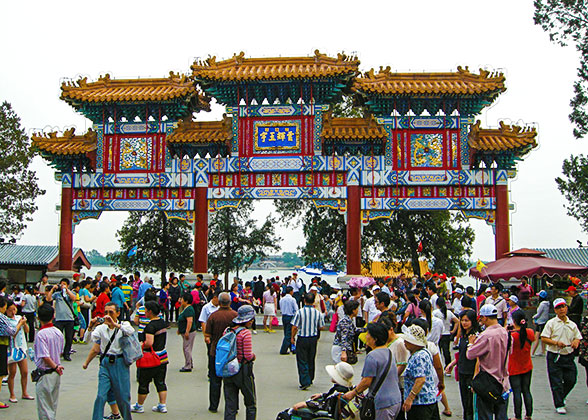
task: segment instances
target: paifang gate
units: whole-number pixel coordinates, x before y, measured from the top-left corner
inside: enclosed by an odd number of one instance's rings
[[[481,70],[476,75],[466,68],[446,73],[394,73],[388,68],[359,73],[359,59],[341,54],[332,58],[316,51],[312,57],[245,58],[243,53],[221,62],[214,57],[193,64],[189,75],[171,73],[168,78],[119,80],[106,75],[91,83],[86,78],[61,84],[61,98],[93,122],[93,128],[79,136],[72,129],[63,133],[41,133],[33,136],[33,145],[57,170],[56,178],[62,182],[62,196],[59,252],[60,270],[71,270],[73,228],[85,218],[98,218],[103,211],[123,210],[164,211],[166,215],[195,223],[194,273],[208,272],[208,213],[250,199],[312,199],[316,205],[335,208],[347,217],[347,274],[361,274],[361,226],[374,219],[389,217],[396,210],[459,210],[469,217],[484,219],[494,227],[497,259],[510,250],[508,180],[516,174],[516,162],[537,145],[535,128],[503,125],[496,129],[483,129],[474,117],[506,90],[504,75]],[[331,106],[340,101],[343,93],[352,96],[354,104],[366,110],[364,118],[333,118]],[[209,111],[212,97],[227,109],[222,121],[193,121],[194,112]]]

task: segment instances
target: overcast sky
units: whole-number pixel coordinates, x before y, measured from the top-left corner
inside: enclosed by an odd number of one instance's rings
[[[509,185],[515,209],[511,214],[512,249],[523,247],[576,247],[576,239],[588,239],[575,220],[566,215],[563,198],[553,180],[560,174],[563,158],[586,151],[586,141],[574,140],[567,115],[579,56],[573,47],[562,48],[550,43],[546,34],[533,23],[533,0],[401,1],[237,1],[199,2],[167,1],[36,2],[24,1],[2,2],[0,16],[0,99],[12,103],[28,133],[41,130],[62,130],[75,125],[78,133],[85,132],[91,123],[59,99],[61,80],[83,76],[93,80],[108,71],[113,78],[166,77],[170,70],[187,73],[195,58],[216,55],[219,60],[243,50],[247,57],[311,55],[315,49],[333,56],[342,51],[359,55],[362,71],[389,65],[393,70],[418,72],[455,71],[458,65],[503,70],[507,78],[507,90],[494,105],[480,116],[484,127],[497,127],[500,121],[537,124],[539,146],[518,167],[518,177]],[[33,165],[46,192],[38,201],[38,210],[19,244],[57,244],[59,214],[54,209],[60,201],[60,185],[53,180],[54,171],[40,158],[36,158]],[[117,249],[116,232],[122,225],[127,213],[105,212],[98,221],[85,221],[75,229],[74,246],[106,252]],[[476,232],[473,259],[493,260],[494,256],[494,236],[491,227],[480,221],[471,221]],[[302,232],[281,227],[277,231],[283,239],[282,250],[292,251],[303,242]],[[198,115],[199,120],[220,119],[223,109],[216,105],[212,112]],[[272,210],[271,202],[263,202],[255,213],[260,219]]]

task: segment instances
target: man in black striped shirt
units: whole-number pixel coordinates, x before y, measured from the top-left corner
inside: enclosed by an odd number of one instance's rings
[[[305,306],[297,312],[292,321],[292,336],[291,340],[292,344],[296,344],[296,355],[299,378],[299,388],[305,390],[311,386],[314,379],[315,373],[315,365],[316,351],[320,330],[324,325],[324,319],[322,314],[313,307],[315,296],[311,293],[307,293],[304,297]],[[296,343],[296,335],[298,335],[298,339]]]

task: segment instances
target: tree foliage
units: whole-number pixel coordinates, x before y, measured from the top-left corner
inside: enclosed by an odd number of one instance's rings
[[[588,232],[588,157],[580,155],[578,156],[570,156],[569,160],[564,161],[562,169],[564,177],[557,177],[556,181],[560,190],[569,203],[566,206],[567,213],[579,221],[584,231]]]
[[[177,219],[168,219],[162,211],[153,212],[143,211],[141,212],[131,212],[121,228],[116,234],[121,251],[107,254],[107,258],[111,261],[116,268],[127,272],[136,271],[161,272],[161,280],[165,281],[168,271],[179,272],[185,271],[192,265],[192,245],[191,228],[185,221]],[[129,251],[137,245],[137,254],[129,256]]]
[[[275,233],[275,219],[269,216],[261,227],[257,227],[255,221],[250,216],[253,210],[253,202],[242,200],[238,208],[223,208],[209,215],[209,267],[212,272],[224,273],[225,279],[227,285],[229,273],[247,269],[257,260],[263,260],[272,251],[278,251],[280,239]]]
[[[534,18],[535,24],[539,25],[549,34],[550,40],[562,46],[566,46],[569,42],[573,43],[580,54],[580,60],[577,72],[578,79],[574,83],[574,96],[570,102],[572,110],[568,118],[574,125],[573,133],[576,138],[581,138],[588,134],[588,1],[584,0],[534,0],[535,10]]]
[[[86,257],[87,257],[89,262],[93,265],[102,266],[107,266],[111,264],[111,262],[107,257],[103,256],[100,252],[95,249],[92,249],[86,253]]]
[[[3,102],[0,106],[0,236],[18,237],[26,227],[27,222],[32,221],[32,215],[37,209],[35,202],[36,198],[46,192],[37,186],[38,180],[34,171],[28,169],[34,154],[30,146],[30,140],[20,124],[20,120],[8,102]]]

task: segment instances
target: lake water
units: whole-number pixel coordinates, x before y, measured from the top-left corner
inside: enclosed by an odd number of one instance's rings
[[[251,269],[244,272],[240,272],[239,276],[244,282],[251,281],[254,276],[262,275],[264,279],[267,279],[278,276],[282,279],[296,271],[295,269],[285,270]],[[120,272],[113,267],[105,266],[92,266],[91,270],[81,270],[89,276],[94,277],[99,270],[106,276],[109,276],[114,273],[118,273]],[[462,276],[458,278],[458,282],[465,286],[476,286],[476,281],[473,277]],[[147,276],[152,278],[156,287],[160,286],[160,273],[142,273],[142,277]],[[325,280],[330,284],[336,284],[337,282],[338,275],[324,275],[320,278]],[[302,272],[298,272],[300,278],[304,280],[307,285],[313,276]],[[235,273],[229,273],[229,283],[231,283]],[[218,276],[223,279],[222,275]]]

